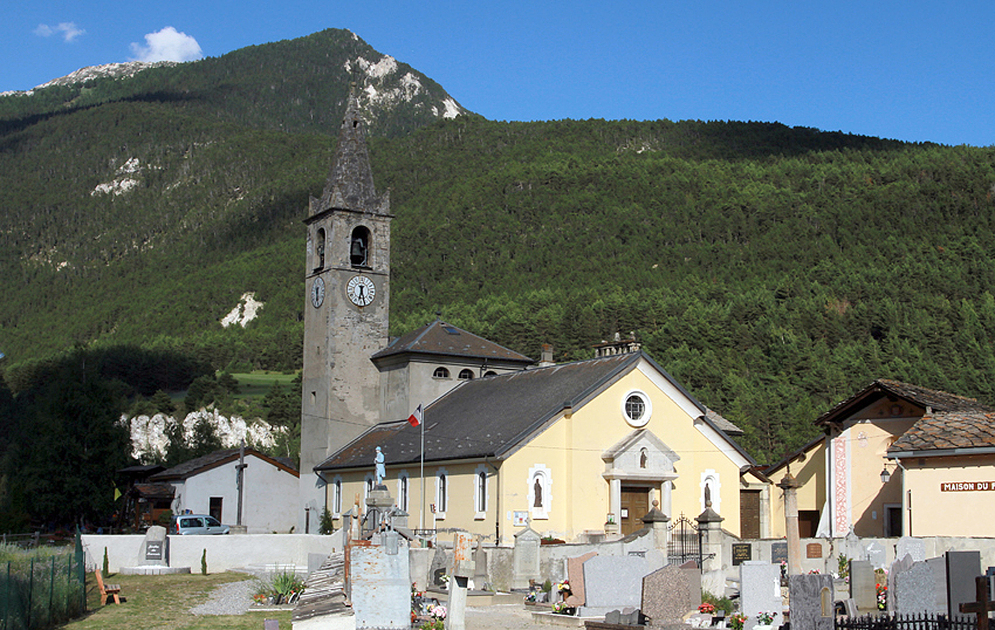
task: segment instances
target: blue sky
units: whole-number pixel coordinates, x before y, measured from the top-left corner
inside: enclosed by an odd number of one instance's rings
[[[631,2],[486,1],[429,3],[398,0],[337,1],[177,0],[166,3],[119,2],[106,0],[6,2],[0,29],[0,90],[25,90],[85,66],[170,55],[186,58],[218,56],[242,47],[303,36],[330,27],[350,29],[377,49],[415,67],[442,85],[463,106],[493,120],[607,119],[734,120],[766,121],[905,140],[995,146],[995,4],[992,0],[966,0],[950,3],[884,0],[784,2],[773,0],[729,2],[719,0]]]

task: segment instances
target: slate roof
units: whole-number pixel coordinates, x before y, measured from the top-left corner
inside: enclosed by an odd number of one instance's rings
[[[888,379],[877,379],[855,394],[839,403],[818,418],[814,424],[823,425],[844,418],[860,408],[875,402],[883,397],[890,396],[903,399],[924,408],[931,409],[935,412],[995,411],[974,399]]]
[[[708,410],[642,351],[521,371],[464,382],[426,408],[424,413],[425,435],[425,461],[483,458],[503,459],[557,417],[567,405],[578,409],[609,385],[633,369],[643,360],[647,360],[689,398],[703,416]],[[382,446],[386,464],[402,464],[419,462],[421,428],[412,427],[405,421],[378,424],[314,468],[325,471],[372,466],[375,446]]]
[[[391,341],[387,347],[377,352],[371,357],[374,361],[385,357],[407,353],[489,359],[521,363],[523,367],[534,363],[533,359],[437,319],[418,329]]]
[[[207,455],[190,460],[151,476],[150,481],[164,481],[185,480],[195,475],[228,463],[238,461],[240,448],[233,448],[216,451]],[[264,460],[296,476],[298,472],[295,464],[288,458],[273,458],[251,448],[246,448],[245,452],[246,456],[252,455]]]
[[[741,436],[744,434],[743,430],[713,410],[708,408],[705,416],[715,426],[728,435],[733,436]]]
[[[964,449],[995,448],[995,411],[970,411],[966,412],[944,412],[928,414],[921,418],[888,449],[889,454],[900,456],[900,454],[913,455],[929,454],[928,452]]]
[[[132,486],[131,493],[137,496],[152,499],[161,499],[165,500],[174,498],[175,487],[171,484],[167,483],[150,483],[146,484],[136,484]]]

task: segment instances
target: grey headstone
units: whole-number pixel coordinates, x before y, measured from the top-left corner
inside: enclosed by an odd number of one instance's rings
[[[850,594],[858,610],[860,615],[866,615],[878,610],[877,601],[876,576],[874,569],[870,561],[864,560],[855,560],[850,562]]]
[[[956,616],[961,616],[959,604],[976,601],[976,591],[975,578],[981,574],[980,551],[947,551],[945,555],[946,560],[947,594],[948,615],[952,618]]]
[[[515,543],[513,553],[513,570],[512,589],[524,589],[528,587],[530,579],[538,579],[540,575],[540,561],[539,552],[541,541],[540,535],[529,527],[515,535]]]
[[[911,557],[907,555],[896,560],[892,565],[887,577],[888,582],[887,597],[886,595],[887,603],[886,610],[893,613],[896,609],[895,593],[896,595],[896,581],[899,575],[911,568],[913,563]]]
[[[411,589],[409,581],[409,556],[406,544],[401,552],[391,555],[384,546],[354,546],[350,553],[350,573],[352,585],[351,597],[357,630],[372,629],[397,630],[410,630],[410,607]]]
[[[926,560],[925,551],[925,545],[922,539],[907,536],[903,536],[896,542],[896,558],[901,558],[907,555],[911,556],[914,562],[922,562]]]
[[[860,560],[868,560],[866,550],[860,540],[851,529],[844,539],[844,543],[845,555],[851,559]]]
[[[643,578],[650,572],[649,565],[646,559],[635,556],[596,556],[586,561],[583,566],[584,578],[585,602],[581,616],[601,616],[612,610],[627,607],[639,608],[640,604]]]
[[[933,577],[933,582],[930,589],[935,598],[934,607],[945,614],[947,610],[947,591],[946,562],[945,557],[941,557],[931,558],[926,560],[926,564],[931,568]]]
[[[441,577],[448,574],[448,563],[445,551],[441,547],[436,547],[435,552],[432,558],[429,570],[429,575],[431,580],[431,584],[435,586],[442,586],[443,584]]]
[[[856,617],[860,615],[859,610],[855,601],[853,598],[849,598],[844,601],[844,607],[847,617]]]
[[[771,612],[776,614],[772,623],[774,627],[779,627],[783,622],[783,601],[781,596],[780,579],[781,574],[780,566],[760,561],[748,561],[740,565],[740,611],[749,618],[744,624],[744,630],[750,630],[758,624],[757,613],[762,612]]]
[[[168,539],[166,529],[161,526],[155,525],[148,528],[140,550],[140,555],[138,561],[138,566],[168,566]]]
[[[691,567],[667,565],[645,576],[642,581],[642,596],[641,609],[643,614],[649,617],[651,625],[657,626],[681,622],[686,614],[695,610],[701,603],[701,572],[692,561]]]
[[[937,607],[937,598],[934,591],[935,581],[932,568],[924,561],[914,563],[911,568],[903,572],[896,578],[895,585],[896,590],[895,599],[896,606],[895,612],[899,614],[919,614],[923,613],[938,614],[945,614],[947,610]]]
[[[835,624],[833,579],[831,575],[813,574],[793,575],[789,577],[789,598],[791,626],[792,630],[833,630]]]
[[[871,562],[872,566],[876,569],[881,569],[885,568],[887,560],[887,550],[881,543],[874,541],[865,546],[866,559]]]
[[[621,610],[613,610],[605,613],[605,623],[610,624],[617,625],[621,623]]]

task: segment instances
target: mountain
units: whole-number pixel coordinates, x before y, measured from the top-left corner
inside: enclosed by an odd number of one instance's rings
[[[590,345],[617,333],[634,332],[653,356],[703,402],[746,430],[745,444],[759,459],[774,459],[816,433],[810,422],[823,410],[875,378],[890,377],[995,402],[995,256],[990,245],[995,207],[995,149],[908,143],[766,123],[681,121],[607,121],[493,122],[467,111],[427,76],[377,51],[348,31],[330,30],[299,39],[256,46],[198,62],[146,69],[127,78],[104,77],[0,98],[0,341],[7,381],[15,393],[38,362],[57,353],[127,344],[180,354],[217,368],[295,369],[301,361],[305,208],[323,188],[350,83],[354,83],[370,119],[370,151],[378,190],[392,190],[392,333],[400,334],[432,320],[439,309],[448,321],[534,357],[543,343],[554,343],[558,362],[590,356]]]

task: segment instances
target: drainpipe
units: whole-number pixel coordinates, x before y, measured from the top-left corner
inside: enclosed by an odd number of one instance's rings
[[[499,468],[490,462],[489,458],[485,455],[485,464],[489,466],[494,470],[495,476],[496,497],[495,502],[495,546],[500,546],[501,541],[500,534],[500,527],[501,503],[500,505],[501,492],[499,472]]]

